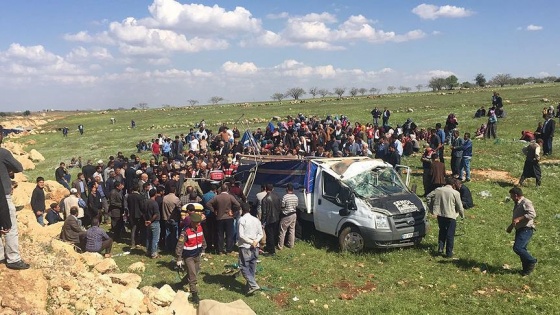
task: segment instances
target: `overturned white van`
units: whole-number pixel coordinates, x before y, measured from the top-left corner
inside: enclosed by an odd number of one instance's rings
[[[244,191],[249,201],[256,202],[256,193],[260,191],[260,185],[271,183],[276,187],[285,187],[288,183],[292,183],[299,198],[298,220],[310,222],[315,229],[321,232],[338,237],[341,250],[359,252],[366,248],[385,248],[409,246],[419,244],[426,233],[428,225],[424,203],[407,187],[410,171],[405,165],[397,167],[398,172],[389,164],[381,160],[364,157],[292,159],[288,157],[276,156],[243,156],[236,176],[244,185]],[[407,171],[404,182],[400,175],[402,169]]]

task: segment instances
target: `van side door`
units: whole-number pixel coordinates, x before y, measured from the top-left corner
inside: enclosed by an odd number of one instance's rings
[[[340,195],[343,188],[342,188],[338,179],[325,172],[321,172],[320,181],[317,187],[315,197],[316,198],[315,203],[314,220],[316,229],[322,232],[332,235],[337,235],[337,227],[339,222],[342,218],[338,212],[345,207],[340,199]]]

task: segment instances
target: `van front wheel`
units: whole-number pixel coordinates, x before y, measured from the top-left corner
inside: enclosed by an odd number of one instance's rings
[[[342,230],[339,236],[339,242],[341,251],[346,251],[354,253],[358,253],[363,251],[365,246],[364,239],[360,232],[358,228],[354,226],[348,226]]]

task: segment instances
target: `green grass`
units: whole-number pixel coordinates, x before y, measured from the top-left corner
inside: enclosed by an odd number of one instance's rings
[[[315,236],[314,241],[296,243],[295,249],[279,251],[277,258],[263,258],[257,281],[270,290],[247,298],[241,293],[242,279],[222,275],[226,265],[237,262],[234,256],[214,256],[203,262],[199,285],[201,297],[227,302],[242,298],[259,314],[368,314],[377,313],[400,314],[485,313],[504,314],[527,313],[560,313],[560,300],[556,292],[560,278],[556,269],[560,264],[559,219],[554,216],[560,212],[557,207],[560,168],[557,164],[543,167],[543,186],[537,190],[532,180],[524,189],[526,196],[533,201],[537,211],[537,230],[528,249],[540,260],[535,273],[526,279],[519,276],[520,261],[511,249],[513,236],[504,232],[510,220],[513,203],[504,201],[512,184],[499,178],[476,177],[468,184],[473,194],[476,207],[467,211],[467,219],[458,223],[459,231],[455,241],[455,261],[430,255],[437,242],[437,223],[430,218],[432,229],[420,247],[385,251],[370,251],[360,255],[341,254],[337,250],[336,239],[322,234]],[[33,147],[44,155],[48,161],[38,164],[35,170],[26,172],[30,179],[40,175],[52,180],[59,161],[68,161],[73,156],[97,160],[122,151],[126,156],[135,153],[135,144],[141,139],[150,139],[159,133],[170,135],[188,132],[188,128],[204,118],[214,131],[219,123],[231,124],[244,113],[244,119],[280,117],[301,112],[307,115],[345,114],[353,121],[370,122],[373,105],[392,109],[391,124],[402,123],[410,117],[421,127],[433,127],[437,121],[443,123],[450,112],[458,114],[460,132],[473,132],[487,119],[472,119],[475,110],[483,105],[489,107],[492,90],[456,91],[452,94],[414,93],[389,95],[374,99],[314,99],[301,104],[263,102],[244,105],[223,105],[171,110],[117,111],[106,113],[71,113],[66,117],[43,126],[46,131],[67,125],[72,131],[65,140],[60,133],[28,136],[17,141],[25,142],[31,139],[38,141]],[[523,162],[521,151],[524,144],[517,141],[521,130],[534,130],[541,117],[542,107],[557,103],[542,103],[541,98],[560,101],[560,85],[535,85],[500,89],[508,116],[498,122],[499,141],[475,140],[472,168],[479,170],[502,170],[517,179],[521,174]],[[141,285],[161,286],[166,283],[180,289],[177,273],[169,268],[170,255],[154,261],[143,256],[141,251],[128,255],[114,258],[122,269],[138,260],[144,260],[147,268]],[[421,169],[419,157],[404,158],[402,163]],[[240,130],[267,126],[263,123],[237,124]],[[81,137],[75,129],[81,122],[85,127],[85,135]],[[132,118],[138,123],[134,131],[127,128]],[[478,194],[488,190],[492,196],[483,200]],[[552,159],[558,156],[560,148],[555,142]],[[421,186],[421,176],[413,176],[412,182]],[[344,295],[356,294],[352,300],[340,299]],[[122,251],[124,244],[117,244],[115,253]],[[109,117],[117,118],[116,126],[109,123]],[[503,268],[504,264],[511,266],[510,270]]]

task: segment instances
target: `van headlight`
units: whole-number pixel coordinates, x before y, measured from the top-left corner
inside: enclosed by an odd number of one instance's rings
[[[375,218],[375,225],[377,229],[390,229],[389,221],[387,216],[380,215],[376,215]]]

